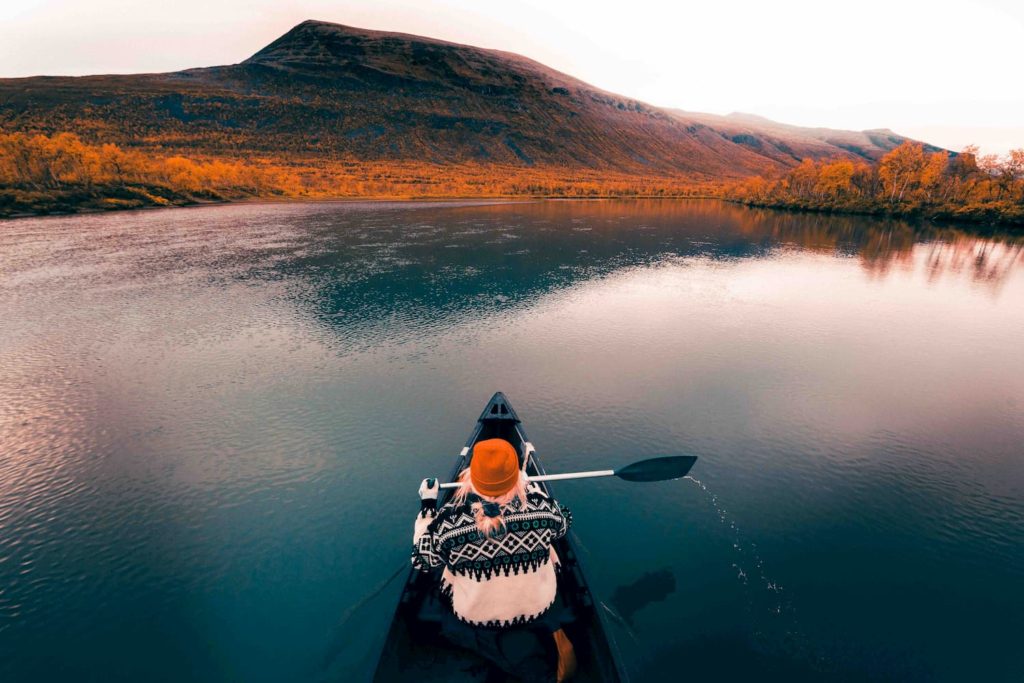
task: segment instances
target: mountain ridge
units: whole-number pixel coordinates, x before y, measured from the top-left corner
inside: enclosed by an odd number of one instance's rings
[[[93,142],[109,142],[156,153],[238,158],[251,156],[299,162],[414,162],[573,169],[708,180],[777,173],[798,164],[801,159],[844,158],[873,161],[908,138],[886,131],[836,131],[789,126],[751,115],[719,116],[663,108],[603,90],[519,54],[407,34],[363,29],[308,19],[237,64],[153,74],[0,79],[0,130],[50,134],[70,130]]]

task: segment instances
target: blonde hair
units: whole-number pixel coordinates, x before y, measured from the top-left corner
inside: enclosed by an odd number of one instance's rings
[[[471,506],[475,519],[477,529],[489,537],[497,536],[505,528],[504,507],[517,498],[522,502],[526,502],[527,478],[525,473],[520,469],[518,479],[511,489],[501,496],[496,497],[480,495],[474,488],[470,477],[470,471],[468,467],[459,473],[458,480],[461,484],[453,496],[453,501],[457,507],[465,504],[471,493],[485,501],[497,504],[502,508],[500,514],[495,517],[489,517],[484,513],[483,504],[479,501],[473,502]]]

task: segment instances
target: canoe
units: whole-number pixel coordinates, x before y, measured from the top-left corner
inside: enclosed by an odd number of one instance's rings
[[[439,575],[410,570],[399,599],[373,678],[375,682],[415,681],[422,683],[437,681],[501,681],[506,679],[476,654],[454,646],[440,635],[441,610],[447,609],[439,593]],[[573,681],[586,682],[615,682],[628,680],[616,643],[610,636],[604,611],[592,595],[587,582],[572,530],[554,544],[563,567],[559,575],[557,600],[562,604],[562,626],[575,648],[578,669]],[[526,462],[527,475],[542,476],[545,471],[514,410],[504,395],[499,391],[489,401],[457,458],[448,481],[454,481],[457,474],[469,465],[474,444],[484,439],[503,438],[512,443]],[[439,505],[445,503],[452,490],[442,490]],[[540,483],[552,497],[556,497],[545,483]]]

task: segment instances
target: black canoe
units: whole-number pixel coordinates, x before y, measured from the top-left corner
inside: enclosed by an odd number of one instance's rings
[[[441,610],[448,608],[439,601],[439,575],[410,570],[383,647],[373,680],[377,682],[410,681],[425,683],[436,681],[495,681],[503,679],[476,655],[452,645],[439,634]],[[558,586],[563,628],[574,645],[579,668],[573,681],[586,682],[627,681],[616,644],[610,637],[603,611],[590,592],[571,531],[566,537],[556,542],[555,547],[563,566]],[[503,394],[498,392],[489,401],[457,459],[448,481],[453,481],[459,472],[469,465],[473,445],[479,441],[492,438],[505,438],[516,447],[521,457],[527,457],[526,470],[529,475],[543,475],[545,471],[530,443],[516,413]],[[445,503],[452,490],[442,490],[439,505]]]

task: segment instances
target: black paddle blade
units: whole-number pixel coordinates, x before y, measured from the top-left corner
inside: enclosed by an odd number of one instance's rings
[[[690,470],[697,460],[697,456],[669,456],[639,461],[619,469],[615,471],[615,476],[627,481],[640,482],[648,482],[669,480],[684,477]]]

